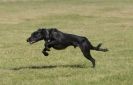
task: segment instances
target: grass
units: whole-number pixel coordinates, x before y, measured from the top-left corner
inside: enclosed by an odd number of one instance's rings
[[[132,37],[133,31],[132,29],[133,25],[133,10],[132,12],[133,6],[133,0],[72,0],[1,0],[0,3],[0,64],[0,85],[131,85],[133,82],[132,80],[133,76],[133,63],[132,65],[133,59],[133,41]],[[48,57],[43,56],[42,51],[44,42],[42,41],[37,43],[33,45],[29,45],[26,41],[27,37],[29,37],[32,32],[40,27],[56,27],[63,32],[72,33],[79,35],[85,36],[91,41],[93,45],[97,46],[96,45],[101,42],[103,43],[103,47],[107,47],[110,51],[106,53],[92,51],[92,55],[96,60],[96,69],[91,68],[91,64],[88,60],[84,58],[79,48],[75,49],[72,47],[68,47],[67,49],[59,51],[52,49]]]

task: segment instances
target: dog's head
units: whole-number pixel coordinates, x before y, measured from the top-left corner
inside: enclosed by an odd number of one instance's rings
[[[47,29],[38,29],[37,31],[33,32],[29,38],[28,37],[27,42],[29,42],[31,44],[35,43],[41,40],[46,40],[46,36],[47,38],[49,36],[47,32],[49,30]]]

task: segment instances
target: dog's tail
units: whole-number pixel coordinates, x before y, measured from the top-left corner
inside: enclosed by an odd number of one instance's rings
[[[99,43],[97,46],[92,48],[92,50],[100,51],[105,52],[110,51],[106,48],[100,48],[102,44],[103,43]]]
[[[103,43],[99,43],[96,47],[92,45],[88,39],[84,37],[84,40],[81,45],[80,48],[85,48],[87,50],[89,46],[89,50],[93,50],[105,52],[110,51],[106,48],[101,48],[102,44]]]

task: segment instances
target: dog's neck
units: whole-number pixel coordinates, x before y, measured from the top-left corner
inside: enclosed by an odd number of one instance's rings
[[[45,43],[46,42],[50,42],[50,34],[49,29],[44,29],[44,36],[43,34],[44,38]]]

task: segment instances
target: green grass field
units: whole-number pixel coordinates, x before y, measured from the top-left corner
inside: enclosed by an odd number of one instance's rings
[[[0,85],[132,85],[133,83],[133,22],[133,0],[0,0]],[[58,51],[58,50],[51,49],[50,54],[47,58],[41,52],[44,45],[43,41],[37,43],[33,45],[29,45],[26,40],[32,32],[41,27],[55,27],[64,32],[71,33],[79,35],[86,36],[92,43],[95,47],[99,43],[103,42],[103,48],[106,47],[111,51],[105,53],[101,52],[91,51],[92,55],[96,60],[96,69],[91,68],[92,65],[91,62],[84,58],[79,48],[74,49],[73,47],[68,47],[67,49]]]

